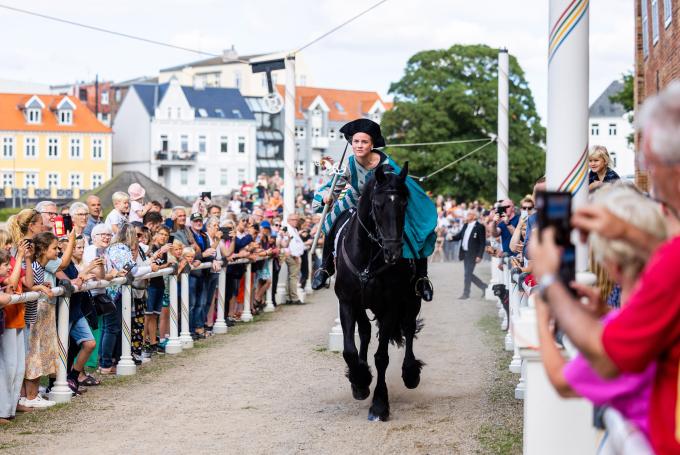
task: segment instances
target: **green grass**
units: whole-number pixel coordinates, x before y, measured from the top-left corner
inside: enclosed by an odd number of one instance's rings
[[[481,453],[503,455],[522,453],[523,425],[523,402],[514,398],[514,390],[519,379],[519,376],[510,372],[508,366],[512,358],[512,353],[504,351],[504,342],[505,332],[500,330],[498,319],[494,313],[482,317],[477,323],[477,327],[483,334],[484,342],[494,355],[494,363],[489,373],[492,377],[486,391],[485,406],[493,411],[492,418],[479,427],[476,437],[482,448]]]

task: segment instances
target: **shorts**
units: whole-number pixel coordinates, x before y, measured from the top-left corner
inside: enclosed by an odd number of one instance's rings
[[[94,341],[94,337],[90,327],[85,317],[80,317],[79,319],[71,323],[69,331],[70,337],[74,340],[77,345],[79,345],[86,341]]]
[[[163,300],[164,288],[150,287],[147,290],[146,315],[154,315],[152,314],[160,315],[163,304]]]

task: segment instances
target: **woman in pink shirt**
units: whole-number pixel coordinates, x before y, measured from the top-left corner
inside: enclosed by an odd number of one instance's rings
[[[541,357],[548,377],[558,394],[563,397],[584,397],[598,406],[610,406],[620,412],[625,419],[634,424],[649,438],[649,424],[648,419],[650,399],[657,364],[652,364],[641,373],[624,373],[613,379],[602,379],[580,354],[569,361],[565,360],[555,343],[551,328],[549,307],[538,298],[536,306]],[[665,223],[658,205],[645,197],[628,184],[615,184],[604,187],[594,195],[594,203],[603,206],[621,218],[654,236],[663,239],[666,235]],[[593,256],[607,271],[612,280],[621,286],[621,306],[624,307],[646,263],[645,254],[624,242],[604,239],[593,234],[590,239]],[[577,292],[588,298],[587,309],[601,317],[603,326],[615,319],[621,310],[611,310],[599,299],[597,290],[578,285],[573,285]]]

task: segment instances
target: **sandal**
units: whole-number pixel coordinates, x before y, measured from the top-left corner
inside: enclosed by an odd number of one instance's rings
[[[115,375],[116,373],[116,368],[114,367],[106,368],[102,368],[100,367],[98,371],[99,374],[102,375]]]
[[[95,378],[91,375],[87,374],[85,379],[82,381],[78,381],[79,385],[82,386],[97,386],[101,384],[101,381]]]

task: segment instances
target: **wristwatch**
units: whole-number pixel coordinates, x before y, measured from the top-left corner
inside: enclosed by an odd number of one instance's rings
[[[557,277],[553,274],[549,273],[543,275],[539,281],[537,286],[537,290],[540,296],[544,301],[548,300],[546,295],[547,289],[557,281]]]

